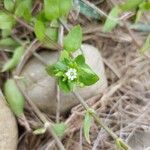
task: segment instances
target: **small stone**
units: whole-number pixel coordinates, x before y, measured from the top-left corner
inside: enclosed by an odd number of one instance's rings
[[[17,150],[18,140],[18,131],[16,122],[15,118],[13,114],[9,108],[3,95],[0,89],[0,150]]]

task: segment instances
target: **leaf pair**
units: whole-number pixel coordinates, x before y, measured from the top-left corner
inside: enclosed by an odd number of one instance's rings
[[[67,16],[72,5],[72,0],[44,0],[44,9],[45,17],[49,20],[53,20],[57,19],[61,17]]]

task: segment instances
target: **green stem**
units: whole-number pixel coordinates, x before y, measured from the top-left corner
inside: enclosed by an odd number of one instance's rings
[[[98,116],[93,112],[91,112],[92,117],[95,119],[96,123],[102,127],[103,128],[104,128],[107,133],[116,141],[116,140],[120,138],[109,128],[104,124],[103,124]],[[72,92],[74,96],[78,99],[82,106],[88,111],[90,108],[85,101],[77,92],[74,91]],[[124,145],[128,147],[129,147],[122,139],[121,143],[122,141],[122,145]]]

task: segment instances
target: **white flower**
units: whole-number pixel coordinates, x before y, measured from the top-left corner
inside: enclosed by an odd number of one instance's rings
[[[67,72],[65,73],[69,80],[71,80],[71,81],[75,79],[76,77],[77,79],[77,70],[73,68],[69,68]]]

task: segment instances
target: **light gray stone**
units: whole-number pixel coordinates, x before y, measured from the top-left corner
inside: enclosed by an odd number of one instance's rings
[[[3,95],[0,89],[0,150],[17,150],[18,138],[18,131],[16,122],[15,118],[13,114],[7,105],[6,100],[5,100]]]

